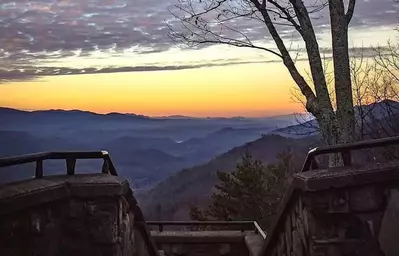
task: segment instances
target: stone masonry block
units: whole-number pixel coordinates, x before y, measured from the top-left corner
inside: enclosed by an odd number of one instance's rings
[[[369,186],[357,188],[353,188],[350,192],[350,210],[357,212],[365,212],[378,210],[383,205],[384,201],[384,196],[383,192],[380,188],[371,185]]]

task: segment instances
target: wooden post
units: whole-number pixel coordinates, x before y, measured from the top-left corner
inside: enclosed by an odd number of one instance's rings
[[[105,158],[103,164],[102,169],[102,173],[104,174],[108,174],[109,172],[109,167],[108,162]]]
[[[74,158],[68,158],[66,159],[67,169],[67,174],[70,175],[74,175],[75,173],[76,159]]]
[[[35,178],[42,178],[43,176],[43,160],[37,160],[36,163],[36,167]]]

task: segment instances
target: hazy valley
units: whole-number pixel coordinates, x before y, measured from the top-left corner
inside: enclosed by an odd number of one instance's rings
[[[182,169],[206,162],[232,148],[260,138],[263,134],[267,134],[277,129],[296,124],[296,115],[291,115],[263,118],[196,118],[177,116],[155,118],[130,114],[123,114],[113,113],[104,115],[81,111],[70,111],[56,110],[28,112],[5,108],[0,108],[0,157],[24,154],[43,151],[98,150],[106,150],[110,153],[120,175],[127,177],[135,188],[149,187],[177,172]],[[22,166],[10,173],[3,169],[0,175],[0,180],[4,182],[23,177],[28,178],[33,172],[33,168],[29,171],[27,166]],[[82,172],[90,172],[97,171],[101,163],[97,161],[78,161],[78,170]],[[64,162],[55,161],[48,163],[46,170],[51,173],[63,172],[65,166]]]

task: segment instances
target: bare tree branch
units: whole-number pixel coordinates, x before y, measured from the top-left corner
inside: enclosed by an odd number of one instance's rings
[[[277,31],[266,9],[262,9],[262,7],[257,0],[251,0],[254,4],[256,8],[260,11],[264,19],[265,23],[279,50],[283,58],[283,62],[285,66],[286,66],[295,82],[296,82],[302,93],[307,99],[307,103],[306,107],[308,111],[313,112],[317,111],[318,106],[317,105],[317,100],[316,96],[303,77],[298,71],[285,45]]]
[[[346,16],[347,24],[349,24],[353,16],[354,11],[356,2],[356,0],[350,0],[348,5],[348,9],[345,16]]]
[[[302,36],[305,42],[311,69],[312,76],[315,86],[316,94],[324,108],[331,113],[332,109],[329,97],[328,96],[328,91],[326,82],[325,77],[323,74],[323,68],[319,48],[313,27],[307,9],[302,1],[290,0],[291,3],[294,7],[295,12],[298,17],[303,32]]]
[[[220,44],[257,49],[271,53],[277,57],[282,58],[282,55],[272,49],[258,45],[255,45],[247,35],[243,31],[227,25],[229,22],[239,18],[246,18],[249,20],[256,20],[262,22],[264,22],[256,12],[260,12],[256,9],[248,8],[247,4],[243,3],[238,7],[234,7],[226,0],[201,1],[206,4],[202,11],[198,12],[195,11],[194,0],[182,1],[184,0],[179,0],[179,4],[175,7],[185,15],[183,16],[171,12],[174,17],[179,20],[183,28],[183,31],[174,29],[171,25],[167,24],[171,32],[170,37],[177,43],[183,43],[190,46],[197,46],[203,44]],[[235,37],[227,35],[230,33],[235,33]],[[214,31],[217,26],[220,31]],[[279,25],[288,25],[282,23]],[[227,6],[222,7],[223,4]]]
[[[288,20],[302,36],[302,30],[299,24],[295,21],[294,16],[290,14],[288,10],[275,1],[273,0],[268,0],[268,2],[269,2],[275,6],[278,9],[286,16],[284,17],[280,14],[279,14],[281,19],[282,18]]]

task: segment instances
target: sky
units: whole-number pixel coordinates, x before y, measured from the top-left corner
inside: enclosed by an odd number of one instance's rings
[[[102,113],[114,112],[131,113],[153,116],[176,115],[203,116],[267,116],[303,111],[302,105],[294,101],[291,93],[295,86],[286,69],[273,55],[261,50],[234,47],[223,45],[202,45],[190,48],[177,44],[170,37],[170,26],[178,31],[183,28],[171,13],[178,13],[175,6],[177,0],[1,0],[0,8],[0,106],[26,110],[47,109],[79,109]],[[349,44],[352,48],[360,47],[383,46],[389,40],[397,42],[398,33],[394,29],[398,21],[399,5],[390,0],[358,0],[354,16],[351,22]],[[274,44],[263,24],[257,21],[244,19],[232,21],[228,24],[242,32],[257,45],[275,49]],[[328,55],[332,46],[329,31],[329,18],[325,10],[312,16],[321,51]],[[299,51],[298,68],[302,73],[306,72],[307,64],[298,35],[290,27],[280,26],[279,31],[286,43]],[[305,3],[314,3],[322,0],[306,0]],[[241,37],[230,32],[229,36],[236,38]]]

